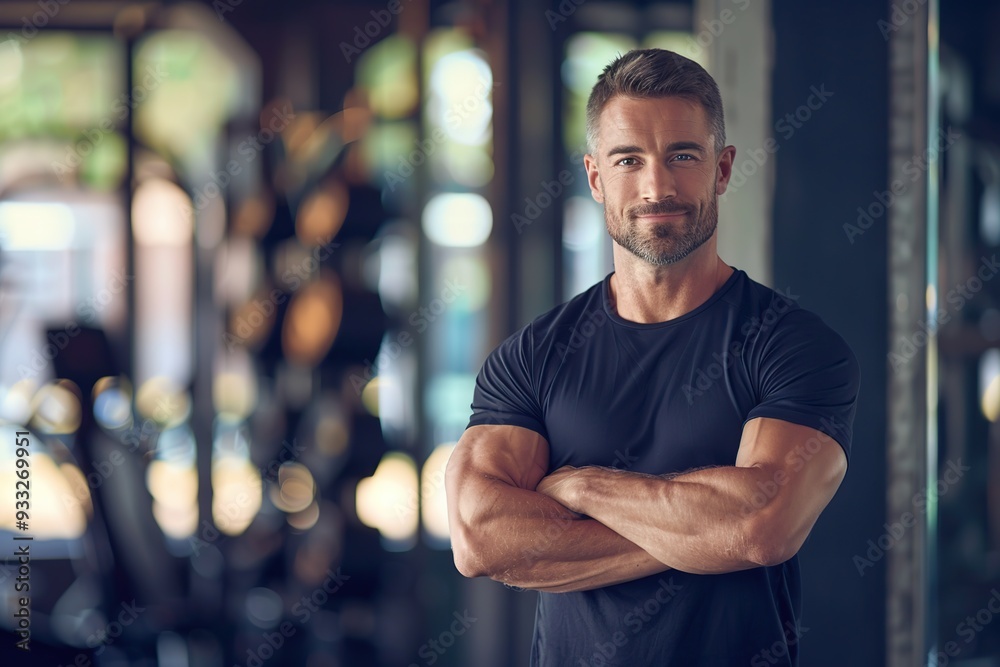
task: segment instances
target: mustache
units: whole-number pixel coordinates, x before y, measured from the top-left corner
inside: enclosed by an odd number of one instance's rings
[[[659,215],[670,215],[680,213],[689,213],[693,211],[692,207],[684,204],[665,201],[641,205],[629,209],[628,213],[629,219],[634,219],[640,216]]]

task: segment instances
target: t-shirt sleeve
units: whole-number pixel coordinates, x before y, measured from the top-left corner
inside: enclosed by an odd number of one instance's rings
[[[497,425],[514,425],[530,429],[549,439],[533,379],[533,337],[530,323],[510,336],[488,355],[476,379],[471,407],[472,411],[468,426],[488,424]]]
[[[839,442],[850,462],[855,411],[860,382],[860,371],[858,361],[846,341],[812,312],[797,308],[780,318],[762,346],[756,373],[759,402],[747,415],[745,422],[758,417],[775,418],[817,429]]]

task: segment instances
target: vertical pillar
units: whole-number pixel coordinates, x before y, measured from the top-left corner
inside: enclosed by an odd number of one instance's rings
[[[928,148],[929,108],[928,67],[929,9],[926,3],[913,3],[913,13],[901,22],[893,15],[890,3],[886,3],[886,31],[889,48],[889,186],[894,198],[886,210],[889,238],[889,288],[887,298],[890,358],[888,380],[887,521],[892,525],[908,515],[916,515],[916,523],[899,537],[887,551],[886,664],[891,667],[926,664],[932,628],[929,602],[932,577],[930,557],[936,512],[935,498],[925,490],[934,487],[936,448],[929,437],[937,428],[928,421],[935,413],[928,408],[936,402],[936,387],[927,380],[934,369],[927,361],[935,356],[935,337],[930,331],[911,358],[896,355],[900,339],[918,343],[919,322],[927,321],[928,297],[928,262],[936,253],[936,242],[928,245],[928,239],[936,239],[936,224],[928,225],[928,183],[936,182],[934,166],[923,173],[915,183],[904,168]],[[927,497],[926,510],[920,512],[913,499]]]
[[[800,552],[804,633],[801,637],[801,664],[816,667],[884,663],[872,657],[886,654],[886,567],[895,553],[870,548],[885,531],[886,516],[888,363],[886,358],[889,324],[886,301],[890,233],[885,211],[868,221],[862,215],[889,186],[889,45],[877,23],[888,16],[884,4],[850,0],[835,5],[773,0],[774,64],[772,83],[773,124],[784,121],[780,147],[774,156],[775,172],[773,239],[774,287],[792,290],[801,306],[816,312],[850,344],[860,362],[861,382],[849,471],[839,491],[818,521]],[[906,447],[919,448],[921,439],[908,439]],[[909,404],[919,413],[924,402],[922,392],[918,403]],[[922,259],[920,246],[914,246],[914,261]]]
[[[724,261],[745,271],[750,277],[766,285],[772,285],[772,197],[774,186],[774,163],[783,138],[776,134],[771,107],[771,75],[773,55],[773,38],[770,0],[749,3],[742,0],[696,0],[693,34],[707,62],[706,67],[718,84],[724,107],[727,142],[737,148],[733,174],[727,192],[720,198],[719,213],[718,253]]]

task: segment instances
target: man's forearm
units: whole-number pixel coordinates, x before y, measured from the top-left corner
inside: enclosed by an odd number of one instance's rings
[[[563,504],[567,509],[594,518],[637,545],[658,560],[678,570],[696,574],[716,574],[780,564],[796,554],[815,523],[840,486],[847,469],[846,451],[836,440],[815,429],[777,419],[761,418],[747,422],[734,466],[720,466],[658,476],[598,467],[561,467],[537,482],[535,490]]]
[[[801,493],[795,502],[759,493],[776,474],[772,468],[753,466],[729,466],[699,470],[671,477],[662,477],[597,467],[579,468],[562,473],[558,471],[540,483],[538,490],[563,503],[570,509],[595,519],[637,545],[658,560],[684,572],[696,574],[716,574],[781,563],[795,555],[822,509],[829,501],[836,487],[816,485],[815,492]],[[795,480],[801,486],[810,484],[808,480]]]
[[[724,573],[772,564],[772,552],[766,535],[754,534],[758,512],[749,502],[758,489],[756,483],[766,476],[766,471],[753,467],[719,467],[691,472],[670,478],[626,472],[613,469],[593,467],[581,469],[569,507],[595,519],[637,545],[658,559],[682,571],[699,574]]]
[[[461,548],[465,573],[470,576],[484,575],[512,586],[551,592],[563,592],[593,589],[662,572],[669,568],[634,543],[598,521],[582,518],[547,496],[512,486],[501,481],[479,478],[475,490],[466,489],[467,497],[476,497],[475,510],[453,527],[453,543],[456,548],[456,561]]]

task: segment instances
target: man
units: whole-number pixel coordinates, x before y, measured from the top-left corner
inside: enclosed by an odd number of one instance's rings
[[[859,382],[858,363],[847,343],[815,315],[725,263],[716,253],[717,197],[726,191],[736,149],[725,145],[722,105],[716,83],[698,64],[676,54],[652,48],[628,52],[606,67],[590,95],[587,112],[589,152],[584,159],[593,198],[603,204],[616,269],[599,283],[514,333],[489,355],[477,379],[470,421],[447,466],[446,484],[454,558],[459,572],[540,591],[531,656],[532,666],[629,665],[732,666],[797,665],[801,631],[798,550],[846,475]]]

